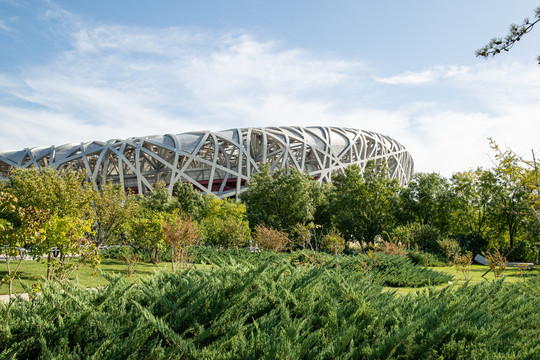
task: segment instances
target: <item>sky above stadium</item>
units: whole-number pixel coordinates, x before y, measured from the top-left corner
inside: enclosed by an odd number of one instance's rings
[[[476,58],[474,52],[494,37],[505,37],[509,25],[533,16],[537,1],[461,0],[396,0],[382,1],[324,0],[268,1],[257,0],[153,1],[116,0],[70,1],[34,1],[0,0],[0,150],[8,150],[156,134],[246,127],[323,125],[371,130],[388,135],[405,145],[414,157],[416,171],[436,171],[446,176],[480,166],[492,167],[489,137],[525,156],[539,150],[538,135],[540,128],[540,68],[535,57],[540,54],[540,28],[530,32],[509,52],[488,60]]]

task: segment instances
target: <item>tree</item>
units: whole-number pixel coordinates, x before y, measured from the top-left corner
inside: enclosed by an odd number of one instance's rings
[[[102,185],[99,193],[95,197],[93,201],[93,207],[95,212],[94,233],[93,237],[94,243],[98,246],[109,243],[114,237],[119,235],[124,224],[136,213],[139,206],[134,195],[126,194],[123,188],[120,184],[114,184],[110,181]]]
[[[155,184],[153,190],[149,193],[142,197],[140,203],[142,207],[152,210],[160,212],[171,212],[179,209],[179,205],[178,200],[168,193],[169,191],[166,186],[165,182],[161,181]]]
[[[182,219],[181,217],[177,217],[168,221],[164,222],[163,226],[164,240],[171,248],[171,253],[172,271],[174,272],[180,268],[183,268],[189,260],[191,248],[200,240],[201,234],[200,225],[189,217]]]
[[[487,58],[490,56],[494,56],[498,54],[502,51],[509,51],[525,34],[529,33],[540,20],[540,6],[535,11],[534,17],[532,21],[527,18],[526,17],[521,25],[514,24],[510,25],[510,29],[508,34],[504,40],[501,38],[494,38],[485,46],[476,51],[476,56]],[[536,58],[540,65],[540,55]]]
[[[68,279],[72,273],[84,265],[88,263],[95,269],[99,266],[101,259],[96,245],[90,241],[88,235],[91,231],[92,220],[71,216],[59,216],[54,213],[45,225],[43,231],[43,239],[39,244],[37,248],[39,254],[46,254],[47,274],[47,279],[62,281]]]
[[[490,217],[493,213],[495,201],[495,193],[497,190],[497,180],[493,171],[478,169],[465,172],[459,172],[454,174],[451,179],[451,188],[456,200],[456,206],[453,213],[453,231],[456,233],[467,233],[474,234],[484,240],[488,240],[488,233],[491,229]]]
[[[39,171],[32,168],[28,169],[16,168],[10,176],[8,180],[8,191],[16,197],[22,207],[32,206],[59,216],[74,216],[89,219],[93,217],[93,213],[92,204],[96,194],[96,190],[92,188],[91,184],[85,181],[85,172],[68,171],[60,172],[49,168],[45,168]]]
[[[215,246],[221,246],[227,248],[235,248],[243,245],[250,239],[250,232],[249,225],[245,218],[246,206],[242,203],[235,203],[229,199],[221,199],[213,198],[207,207],[204,219],[202,220],[204,239],[205,244]]]
[[[81,265],[89,261],[94,266],[99,265],[100,259],[95,246],[89,245],[88,238],[93,235],[90,227],[94,220],[95,213],[92,205],[96,195],[96,190],[86,181],[84,172],[68,171],[60,172],[49,168],[45,168],[39,171],[35,169],[25,169],[17,168],[11,175],[8,180],[7,190],[17,198],[21,207],[34,207],[51,215],[44,227],[44,234],[42,240],[35,249],[35,255],[40,259],[46,258],[48,279],[64,279],[71,273],[70,269],[76,269]],[[80,261],[76,266],[71,262],[76,253]],[[52,253],[52,247],[56,248],[56,253]]]
[[[19,206],[18,199],[12,195],[4,192],[0,192],[0,244],[2,247],[2,252],[6,257],[6,262],[7,274],[1,279],[1,283],[8,282],[9,294],[11,298],[12,292],[12,283],[19,269],[25,254],[21,249],[26,246],[30,245],[34,245],[39,242],[42,236],[42,229],[48,217],[48,213],[33,207],[24,208]],[[19,256],[19,260],[14,270],[11,266],[11,259]]]
[[[174,186],[173,196],[177,200],[181,212],[192,217],[198,221],[202,220],[206,210],[212,203],[213,196],[209,195],[203,195],[191,185],[193,184],[179,181]]]
[[[125,232],[128,240],[132,246],[141,248],[147,252],[152,263],[155,264],[159,263],[159,255],[161,251],[165,249],[166,245],[164,240],[163,225],[166,221],[166,216],[173,217],[177,215],[173,214],[169,214],[141,207],[137,213],[131,218],[126,227]]]
[[[513,248],[517,238],[529,220],[531,203],[529,195],[523,185],[517,182],[500,168],[498,167],[494,170],[497,181],[497,188],[494,192],[495,204],[493,211],[493,217],[498,226],[499,234],[508,236],[509,247]]]
[[[520,225],[528,230],[523,236],[519,244],[525,244],[529,247],[530,252],[537,251],[537,261],[540,262],[540,243],[538,240],[538,231],[540,223],[540,171],[536,161],[534,152],[532,152],[532,159],[525,159],[509,149],[502,151],[492,138],[490,141],[490,146],[495,152],[495,158],[498,162],[497,169],[513,187],[517,189],[520,198],[519,209],[523,207],[522,200],[529,204],[525,210],[525,214],[530,220]],[[526,199],[521,198],[521,191],[525,192]],[[514,246],[512,246],[507,256],[514,250]]]
[[[303,224],[313,219],[316,206],[315,189],[319,185],[306,174],[302,173],[295,168],[291,168],[288,174],[285,169],[281,169],[272,174],[268,163],[261,165],[259,173],[253,174],[247,185],[248,191],[241,196],[242,201],[246,204],[248,221],[251,227],[262,224],[268,227],[279,228],[283,230],[290,230],[297,223]]]
[[[407,224],[417,222],[421,224],[433,226],[443,233],[448,233],[450,225],[450,215],[452,212],[453,201],[448,180],[437,173],[414,173],[407,187],[400,192],[400,204],[397,216],[402,224]]]
[[[393,211],[397,205],[400,187],[397,180],[389,178],[386,164],[370,161],[366,164],[363,174],[359,165],[353,164],[344,169],[344,173],[335,177],[335,188],[330,197],[330,204],[333,214],[333,222],[335,226],[346,239],[370,243],[374,241],[375,236],[391,229],[395,222]]]

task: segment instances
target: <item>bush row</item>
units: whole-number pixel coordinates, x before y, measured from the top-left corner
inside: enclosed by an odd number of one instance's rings
[[[398,296],[372,284],[365,276],[342,257],[339,265],[301,266],[276,258],[274,254],[252,254],[237,262],[232,255],[219,266],[193,268],[179,273],[163,273],[137,284],[128,284],[121,277],[107,276],[111,285],[93,292],[65,282],[60,290],[51,283],[44,284],[42,296],[32,295],[30,301],[17,301],[0,306],[0,315],[3,319],[0,358],[34,359],[39,358],[77,359],[84,358],[117,359],[137,358],[156,359],[184,358],[189,359],[385,359],[389,358],[412,359],[534,359],[540,354],[539,278],[512,284],[498,282],[426,291],[416,295]],[[268,257],[259,263],[253,260]]]

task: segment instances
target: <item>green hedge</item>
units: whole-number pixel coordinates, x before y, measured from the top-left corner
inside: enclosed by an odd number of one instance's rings
[[[164,273],[153,277],[142,283],[128,285],[122,278],[109,277],[111,285],[93,292],[65,282],[62,292],[49,283],[44,284],[42,295],[0,306],[2,333],[0,337],[0,358],[34,359],[39,358],[62,359],[140,359],[239,359],[389,359],[534,359],[540,354],[540,315],[539,309],[540,278],[509,284],[498,282],[435,290],[404,296],[386,292],[366,279],[362,272],[347,270],[352,265],[344,261],[338,266],[298,266],[289,261],[268,259],[258,264],[232,261],[219,267],[194,268],[177,274]]]

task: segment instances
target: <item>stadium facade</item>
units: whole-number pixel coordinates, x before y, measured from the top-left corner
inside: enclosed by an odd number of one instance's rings
[[[173,184],[179,181],[188,182],[201,191],[221,198],[236,197],[245,190],[245,185],[251,174],[257,172],[261,163],[269,163],[272,170],[294,167],[320,181],[329,182],[333,174],[352,164],[357,164],[363,169],[368,160],[386,161],[391,178],[395,178],[403,185],[407,184],[413,171],[413,160],[408,151],[398,142],[387,136],[368,131],[334,127],[268,127],[263,128],[237,128],[218,132],[202,131],[131,138],[123,140],[115,139],[104,142],[98,141],[58,146],[29,148],[18,151],[0,151],[0,179],[6,179],[13,167],[50,167],[62,171],[73,169],[78,171],[85,170],[88,179],[98,185],[104,181],[112,180],[138,193],[144,193],[152,189],[155,182],[164,181],[172,192]]]

